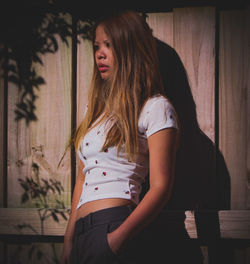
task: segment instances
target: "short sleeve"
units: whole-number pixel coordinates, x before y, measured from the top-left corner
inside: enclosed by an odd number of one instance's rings
[[[80,149],[77,151],[77,152],[80,159],[84,164],[84,158],[82,153]]]
[[[147,100],[149,101],[146,103],[142,113],[143,127],[143,131],[145,135],[147,138],[153,134],[163,129],[170,128],[174,128],[178,129],[177,115],[173,106],[165,97],[161,96]]]

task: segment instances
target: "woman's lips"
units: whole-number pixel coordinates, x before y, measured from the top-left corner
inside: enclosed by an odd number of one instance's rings
[[[99,71],[102,72],[106,72],[108,68],[109,67],[99,67]]]
[[[98,67],[100,72],[106,72],[108,70],[108,66],[103,64],[99,64]]]

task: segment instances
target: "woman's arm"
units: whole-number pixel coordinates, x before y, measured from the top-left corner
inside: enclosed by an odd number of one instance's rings
[[[177,141],[178,131],[172,127],[167,129],[164,129],[152,135],[148,138],[150,174],[150,188],[136,208],[126,220],[114,231],[108,234],[108,239],[110,246],[115,254],[121,248],[132,238],[146,227],[156,217],[167,202],[171,195],[173,185],[175,162],[177,146]]]
[[[85,178],[85,176],[82,171],[83,171],[84,165],[82,161],[80,161],[78,169],[78,173],[77,176],[72,199],[71,210],[69,219],[64,237],[64,241],[63,250],[61,258],[61,262],[62,264],[67,263],[69,263],[69,257],[72,246],[76,219],[77,213],[77,212],[76,208],[80,198],[82,190],[82,186]]]

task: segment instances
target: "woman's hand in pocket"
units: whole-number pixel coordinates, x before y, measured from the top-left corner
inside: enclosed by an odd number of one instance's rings
[[[107,239],[109,246],[114,254],[117,255],[121,250],[124,245],[124,241],[121,238],[121,237],[117,231],[117,229],[110,233],[107,233]]]

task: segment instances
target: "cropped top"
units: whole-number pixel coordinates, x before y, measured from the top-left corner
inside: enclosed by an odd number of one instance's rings
[[[165,97],[157,95],[148,99],[143,108],[139,116],[138,125],[139,151],[135,157],[135,161],[129,161],[122,147],[117,157],[117,147],[111,147],[102,151],[101,150],[105,140],[107,132],[112,121],[102,122],[87,132],[81,143],[78,153],[79,157],[84,164],[83,172],[85,176],[81,196],[78,204],[77,209],[85,203],[99,199],[110,198],[121,198],[130,200],[136,204],[139,202],[139,195],[141,191],[141,185],[144,181],[149,169],[149,154],[147,138],[158,131],[172,127],[178,129],[177,118],[175,110],[171,103]]]

